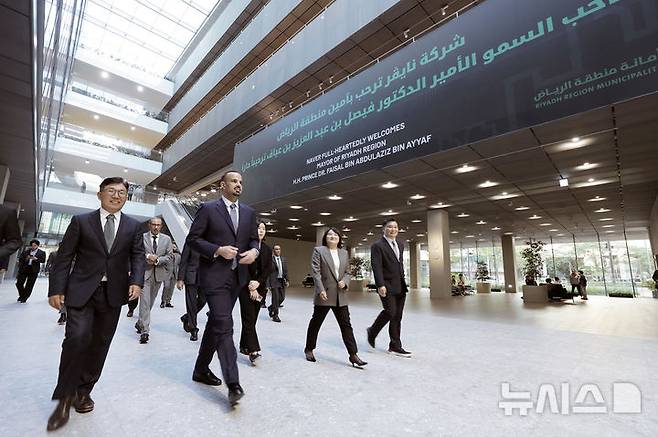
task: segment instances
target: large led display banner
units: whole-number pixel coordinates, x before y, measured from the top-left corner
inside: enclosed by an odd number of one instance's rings
[[[574,114],[658,90],[658,0],[488,0],[375,64],[235,147],[234,166],[243,172],[246,186],[245,201],[256,203],[349,177],[357,174]]]

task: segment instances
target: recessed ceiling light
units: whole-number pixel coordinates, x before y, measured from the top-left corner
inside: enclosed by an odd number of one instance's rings
[[[418,237],[424,237],[425,235],[421,233],[415,235]]]
[[[486,188],[493,187],[498,185],[498,183],[487,180],[487,181],[484,182],[478,185],[478,187],[482,188]]]
[[[207,193],[203,192],[205,193],[201,193],[202,198],[203,197],[206,197],[207,195]]]
[[[414,194],[416,195],[410,196],[410,199],[415,200],[420,200],[426,198],[426,196],[418,194]]]
[[[580,138],[578,137],[574,137],[570,140],[575,143],[580,141]]]
[[[595,182],[595,179],[593,178],[589,178],[588,181],[590,183]]]
[[[136,129],[136,127],[134,126],[132,126],[130,127],[131,131],[135,131]]]
[[[496,226],[496,227],[491,228],[492,231],[497,231],[501,229],[501,228]]]
[[[107,79],[110,77],[109,73],[105,71],[102,71],[100,74],[102,78]]]
[[[556,235],[559,237],[561,237],[565,235],[561,233]]]
[[[343,221],[350,222],[357,221],[358,219],[352,216],[349,217],[345,218],[344,217]]]
[[[328,212],[321,212],[320,215],[323,216],[329,216],[332,214]]]
[[[144,87],[140,85],[139,85],[136,87],[138,92],[142,92],[144,91]]]
[[[465,238],[473,238],[476,236],[472,235],[466,235]]]
[[[605,233],[612,233],[616,232],[612,230],[609,230],[605,231]]]
[[[455,170],[456,173],[466,173],[471,172],[477,170],[477,167],[469,165],[470,164],[463,164],[463,165]]]
[[[451,234],[459,234],[459,232],[457,231],[451,231]]]
[[[513,235],[513,232],[505,232],[504,235]]]
[[[451,206],[450,204],[446,204],[442,202],[438,202],[438,203],[431,205],[430,206],[431,209],[435,209],[446,208]]]
[[[608,221],[612,221],[615,219],[611,218],[602,218],[598,220],[602,222]]]
[[[276,229],[270,229],[266,232],[271,233],[276,233],[279,231]]]
[[[501,194],[502,196],[506,196],[509,194],[506,192],[502,192]]]
[[[272,226],[273,224],[272,222],[268,220],[265,224],[268,226]]]
[[[369,240],[367,238],[363,238],[362,241],[364,241],[364,242]]]
[[[597,164],[595,164],[588,162],[584,162],[584,163],[578,166],[577,168],[582,170],[586,170],[591,169],[597,167]]]
[[[299,218],[289,218],[289,222],[290,221],[296,222],[300,220]]]
[[[124,173],[127,173],[128,171],[127,167],[126,169],[125,167],[123,170]]]
[[[520,211],[522,211],[530,209],[529,207],[525,206],[518,206],[520,207],[516,207],[515,210]]]
[[[380,213],[380,215],[387,216],[392,216],[397,214],[398,213],[390,209],[389,210],[384,212]]]
[[[607,199],[605,197],[601,197],[597,195],[597,196],[593,197],[595,198],[588,199],[588,201],[592,202],[603,201]]]
[[[565,187],[569,186],[569,180],[566,178],[560,178],[559,181],[559,186],[561,187]]]
[[[406,229],[402,228],[400,228],[399,231],[401,233],[405,233],[406,231]]]
[[[312,226],[320,227],[325,225],[322,222],[318,221],[319,222],[311,223]]]
[[[481,220],[475,223],[478,225],[484,225],[488,222]]]
[[[559,230],[557,229],[549,229],[549,232],[556,232]]]
[[[90,164],[90,161],[89,160],[85,160],[85,164]]]
[[[299,205],[291,205],[290,207],[291,209],[300,210],[298,209],[303,209],[303,207]]]
[[[550,226],[553,224],[549,223],[543,223],[539,224],[539,226]]]
[[[100,116],[96,114],[94,114],[93,117],[95,120],[99,120],[100,118]]]
[[[341,198],[343,197],[334,194],[334,195],[328,197],[329,200],[333,200],[335,201],[343,199]]]
[[[529,217],[530,220],[534,220],[542,218],[541,216],[534,214],[533,216]]]
[[[346,227],[345,226],[342,230],[342,232],[350,232],[351,230],[350,228]]]
[[[480,239],[477,240],[481,242],[487,241],[485,239],[482,238]]]
[[[211,188],[210,192],[212,193],[216,193],[218,191],[214,188]]]
[[[382,224],[376,224],[375,227],[380,228],[384,227],[383,226]]]
[[[420,223],[423,221],[419,219],[415,219],[410,221],[412,222],[410,223]]]
[[[610,228],[616,226],[613,224],[609,224],[607,225],[603,225],[602,228]]]
[[[372,231],[370,231],[366,234],[369,236],[370,236],[374,235]]]
[[[465,218],[470,216],[471,215],[463,212],[459,214],[456,216],[460,218]]]
[[[262,216],[271,216],[271,213],[267,212],[260,212],[259,214]]]
[[[297,226],[294,225],[292,226],[287,227],[287,229],[292,230],[296,230],[301,229]]]
[[[380,186],[385,189],[390,189],[398,187],[399,185],[394,183],[390,181]]]
[[[604,208],[598,208],[600,209],[593,211],[596,213],[604,213],[609,212],[612,210]]]

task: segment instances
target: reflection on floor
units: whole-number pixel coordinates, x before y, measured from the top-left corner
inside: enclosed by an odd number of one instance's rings
[[[97,409],[83,416],[74,412],[64,432],[68,435],[95,436],[156,436],[229,435],[236,436],[343,435],[383,436],[394,435],[654,435],[658,425],[658,380],[655,376],[658,359],[658,301],[650,299],[620,299],[593,297],[587,302],[524,307],[519,295],[490,294],[429,301],[427,289],[410,293],[403,323],[403,347],[414,352],[413,359],[388,356],[385,332],[378,338],[376,351],[370,351],[365,341],[365,330],[381,308],[375,294],[352,294],[351,315],[362,358],[370,363],[362,370],[350,368],[335,320],[329,314],[320,334],[315,364],[305,361],[302,353],[306,328],[312,310],[311,289],[289,290],[281,315],[282,323],[272,323],[262,311],[258,324],[263,356],[254,368],[241,356],[238,361],[246,396],[234,411],[227,406],[225,386],[215,388],[191,382],[191,372],[199,343],[190,342],[178,320],[184,306],[182,294],[177,291],[173,301],[175,309],[153,308],[151,342],[142,346],[124,312],[102,377],[93,394]],[[46,305],[46,281],[41,279],[31,299],[24,305],[18,304],[12,283],[0,284],[0,315],[5,325],[0,333],[3,355],[0,365],[0,401],[4,407],[0,436],[45,435],[45,423],[54,405],[50,400],[56,377],[63,327],[56,324],[57,313]],[[642,392],[642,414],[613,413],[612,384],[620,381],[634,383]],[[570,390],[568,414],[552,413],[548,402],[542,415],[536,412],[537,396],[541,384],[552,384],[561,402],[560,383],[568,383]],[[508,418],[500,407],[501,383],[510,382],[512,391],[530,391],[533,407],[525,417],[516,412]],[[575,405],[597,406],[591,394],[584,405],[574,402],[580,388],[589,383],[596,384],[602,394],[607,413],[585,414],[572,410]],[[236,308],[236,341],[239,334],[239,316]],[[212,368],[220,375],[217,361]]]

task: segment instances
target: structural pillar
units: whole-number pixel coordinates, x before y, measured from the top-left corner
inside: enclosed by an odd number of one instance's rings
[[[316,227],[316,246],[321,246],[322,244],[322,240],[324,233],[330,228],[326,226]]]
[[[450,238],[448,211],[443,210],[430,210],[427,214],[428,244],[429,257],[430,293],[430,298],[448,298],[452,296],[451,289],[450,248],[449,242]]]
[[[515,246],[514,237],[511,235],[503,235],[501,239],[505,287],[505,291],[508,293],[516,293],[517,289],[516,267],[515,252]]]
[[[658,270],[658,196],[653,205],[650,216],[650,224],[648,229],[653,261]]]
[[[410,282],[411,288],[420,288],[421,264],[420,256],[421,248],[421,244],[414,241],[410,241],[409,246],[410,273]]]
[[[8,166],[0,165],[0,204],[3,204],[5,197],[8,185],[11,172]]]

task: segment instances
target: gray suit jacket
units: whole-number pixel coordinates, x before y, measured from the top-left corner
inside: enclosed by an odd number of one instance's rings
[[[154,254],[158,256],[158,264],[154,266],[146,265],[144,280],[151,279],[151,275],[155,274],[155,280],[159,282],[167,281],[170,275],[169,270],[173,260],[173,250],[171,238],[164,234],[160,233],[158,239],[157,250]],[[150,231],[143,234],[145,252],[146,255],[153,254],[153,241]]]
[[[350,282],[349,265],[349,257],[348,252],[344,249],[338,249],[339,264],[338,269],[338,276],[336,276],[334,262],[329,249],[325,246],[319,246],[314,248],[311,265],[311,270],[315,285],[315,292],[314,305],[323,306],[348,306],[347,291]],[[320,297],[320,292],[326,291],[328,299],[324,302]],[[346,283],[346,288],[342,289],[338,289],[338,282],[342,280]]]

